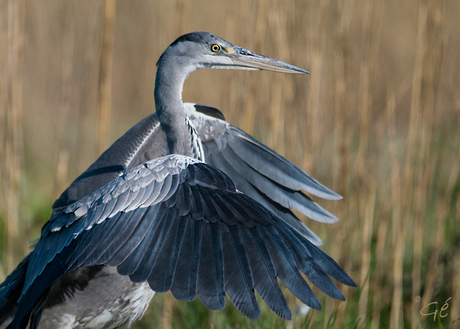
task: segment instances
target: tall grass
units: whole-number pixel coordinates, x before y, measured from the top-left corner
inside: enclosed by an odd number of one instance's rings
[[[4,10],[3,18],[7,20],[2,23],[5,40],[2,44],[2,56],[8,69],[2,70],[5,74],[2,87],[6,88],[2,92],[4,96],[2,116],[3,130],[1,153],[4,164],[1,171],[4,190],[1,194],[4,198],[2,215],[5,219],[4,224],[5,248],[2,257],[5,271],[11,271],[15,267],[17,258],[23,251],[18,250],[21,248],[19,240],[20,232],[20,183],[22,171],[23,129],[22,125],[23,115],[22,109],[23,81],[24,13],[25,2],[21,1],[11,1],[2,6]]]
[[[99,89],[99,106],[98,129],[98,134],[97,138],[98,142],[98,153],[102,153],[109,146],[108,141],[108,133],[110,121],[111,97],[111,91],[113,54],[114,32],[114,27],[116,8],[116,0],[105,0],[105,6],[103,30],[103,38],[99,76],[100,74]]]
[[[210,312],[199,301],[179,303],[168,293],[156,295],[148,312],[134,328],[268,328],[446,328],[460,325],[460,201],[459,194],[460,150],[460,21],[460,2],[427,0],[390,1],[378,0],[233,1],[185,0],[147,2],[107,1],[27,2],[16,0],[0,0],[0,229],[1,254],[0,279],[5,277],[27,252],[30,241],[39,236],[41,226],[48,219],[53,199],[111,143],[131,126],[153,111],[153,86],[156,61],[163,50],[179,35],[194,30],[210,31],[241,46],[304,68],[311,72],[310,76],[285,75],[267,72],[217,71],[202,70],[192,74],[185,85],[183,100],[213,105],[223,111],[229,122],[243,129],[302,167],[320,181],[345,197],[340,201],[315,200],[342,219],[337,224],[326,225],[301,217],[324,241],[323,248],[358,282],[358,289],[339,286],[347,298],[346,302],[335,301],[315,289],[323,306],[323,311],[310,311],[306,317],[296,313],[292,322],[280,320],[261,301],[262,317],[254,321],[245,318],[230,304],[222,312]],[[439,311],[449,297],[449,308],[434,319],[419,314],[423,306],[436,301]],[[294,310],[298,301],[286,290],[288,302]],[[428,312],[437,310],[433,304]]]

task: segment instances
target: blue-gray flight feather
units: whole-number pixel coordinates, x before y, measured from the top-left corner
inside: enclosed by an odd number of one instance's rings
[[[120,274],[129,275],[134,282],[147,281],[154,291],[171,291],[183,300],[191,300],[197,295],[208,308],[221,309],[225,306],[224,292],[228,294],[233,303],[242,313],[251,318],[259,317],[260,312],[255,295],[256,290],[272,309],[283,318],[290,318],[291,314],[278,287],[274,288],[277,276],[301,301],[314,308],[320,308],[319,302],[300,274],[300,269],[312,277],[312,282],[334,297],[342,298],[326,273],[348,284],[354,284],[340,267],[300,233],[271,212],[237,190],[230,178],[219,170],[193,159],[177,155],[172,155],[153,160],[135,168],[74,204],[53,215],[53,221],[48,224],[30,259],[28,276],[25,281],[15,320],[22,319],[29,311],[34,301],[41,296],[55,279],[77,267],[92,265],[106,265],[117,266]],[[186,196],[190,198],[183,211],[178,201]],[[53,251],[50,246],[57,241],[61,247]],[[116,204],[109,213],[105,211],[110,203]],[[184,271],[183,265],[190,265],[190,272]],[[137,197],[141,190],[145,190],[142,199]],[[117,228],[123,228],[114,239]]]

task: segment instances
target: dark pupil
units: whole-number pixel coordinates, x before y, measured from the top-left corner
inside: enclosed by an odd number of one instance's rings
[[[218,51],[220,47],[218,45],[214,45],[213,44],[212,49],[214,52]]]

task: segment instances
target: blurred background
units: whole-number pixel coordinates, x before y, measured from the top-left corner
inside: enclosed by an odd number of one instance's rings
[[[341,201],[317,201],[342,220],[330,226],[302,218],[324,241],[323,249],[339,262],[358,284],[358,288],[340,287],[347,298],[346,302],[335,301],[316,291],[324,310],[295,315],[291,323],[281,320],[261,301],[262,314],[259,320],[247,320],[228,302],[224,311],[210,312],[197,300],[190,303],[176,302],[170,294],[157,294],[143,319],[132,328],[360,328],[447,328],[460,326],[460,56],[460,1],[452,0],[239,0],[159,1],[97,0],[52,1],[0,0],[0,281],[4,279],[30,250],[31,241],[39,237],[41,227],[49,217],[53,200],[112,143],[133,125],[154,111],[153,88],[157,60],[165,48],[181,34],[198,30],[211,32],[237,45],[293,64],[311,72],[311,76],[298,76],[267,72],[201,70],[191,75],[185,84],[183,100],[219,107],[230,123],[241,128],[289,159],[344,197]],[[286,290],[288,302],[294,310],[298,301]]]

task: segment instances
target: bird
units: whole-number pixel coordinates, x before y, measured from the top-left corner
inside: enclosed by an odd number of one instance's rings
[[[204,68],[250,70],[267,70],[286,73],[309,74],[305,70],[242,48],[207,32],[192,32],[177,38],[158,59],[154,93],[156,112],[143,119],[115,142],[83,173],[71,184],[53,204],[51,218],[44,225],[34,249],[0,285],[0,328],[116,328],[130,324],[143,315],[155,293],[170,291],[179,301],[190,301],[197,297],[210,310],[223,310],[226,294],[237,309],[251,320],[261,315],[255,293],[259,294],[272,311],[282,318],[289,320],[292,314],[278,283],[278,279],[305,304],[314,309],[322,309],[319,301],[301,274],[329,296],[341,300],[345,299],[331,278],[349,286],[356,287],[355,282],[334,260],[319,248],[321,240],[290,211],[294,209],[317,221],[335,223],[338,219],[309,198],[304,191],[325,199],[338,200],[341,196],[321,184],[294,164],[241,130],[228,123],[221,111],[213,107],[181,101],[184,81],[193,71]]]

